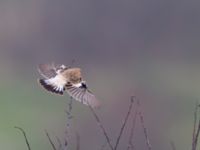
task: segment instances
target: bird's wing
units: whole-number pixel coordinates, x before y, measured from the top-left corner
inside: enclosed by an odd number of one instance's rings
[[[66,82],[62,77],[61,78],[59,73],[65,69],[65,66],[63,65],[56,65],[52,63],[53,64],[42,64],[38,65],[38,69],[39,73],[46,79],[39,79],[39,82],[46,90],[51,92],[54,93],[58,94],[63,95],[63,91],[65,90],[65,86]]]
[[[39,64],[38,67],[38,72],[46,79],[52,78],[56,76],[58,73],[60,71],[64,69],[65,68],[61,67],[65,65],[56,65],[53,63],[49,64]]]
[[[40,79],[38,80],[42,87],[48,91],[52,93],[59,94],[59,95],[63,95],[63,93],[65,90],[64,84],[60,83],[56,82],[58,81],[52,81],[57,79],[56,78],[55,76],[54,78],[48,79]]]
[[[99,107],[99,102],[96,98],[93,93],[92,93],[86,88],[78,87],[71,85],[67,86],[66,85],[66,90],[71,97],[76,100],[86,105],[89,105],[94,108]]]

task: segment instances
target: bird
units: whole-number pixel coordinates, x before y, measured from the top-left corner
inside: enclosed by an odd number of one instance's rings
[[[98,108],[100,106],[99,102],[93,93],[89,90],[88,86],[84,80],[82,78],[81,69],[77,67],[78,68],[73,67],[75,68],[68,67],[62,64],[62,65],[52,63],[46,64],[39,64],[37,68],[39,73],[39,74],[43,77],[38,79],[39,84],[45,89],[50,92],[59,95],[63,95],[65,90],[69,95],[70,97],[82,103],[83,104],[88,105],[94,108]]]

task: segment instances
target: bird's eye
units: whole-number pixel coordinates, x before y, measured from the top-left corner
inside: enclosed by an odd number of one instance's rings
[[[82,81],[82,78],[79,78],[80,81]]]

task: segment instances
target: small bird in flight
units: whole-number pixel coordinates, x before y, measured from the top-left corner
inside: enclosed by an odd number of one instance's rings
[[[66,90],[69,95],[74,99],[86,105],[89,105],[94,108],[99,107],[99,102],[90,90],[89,90],[87,85],[85,81],[82,80],[81,69],[79,68],[71,68],[67,67],[64,65],[56,65],[53,63],[51,64],[42,64],[38,65],[38,71],[42,76],[44,78],[40,79],[39,78],[39,83],[48,91],[56,94],[63,95],[64,91]]]

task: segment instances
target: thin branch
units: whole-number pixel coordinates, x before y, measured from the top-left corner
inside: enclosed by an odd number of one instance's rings
[[[132,124],[131,130],[130,134],[129,141],[128,145],[127,150],[131,149],[132,150],[134,149],[134,145],[132,141],[133,139],[135,129],[136,121],[138,114],[138,106],[137,104],[136,108],[133,119]]]
[[[50,137],[48,132],[45,130],[46,135],[53,149],[53,150],[57,150],[53,142]]]
[[[196,150],[198,142],[199,135],[200,131],[200,121],[199,119],[198,128],[194,139],[194,143],[193,150]]]
[[[89,109],[90,109],[92,113],[95,118],[98,125],[101,129],[104,135],[109,146],[111,150],[115,150],[114,149],[112,145],[109,137],[105,129],[100,120],[98,116],[94,110],[88,102]]]
[[[67,129],[70,125],[70,121],[73,117],[72,114],[72,110],[73,106],[72,108],[73,98],[71,97],[69,102],[68,105],[68,110],[66,110],[67,118],[69,120],[67,124]]]
[[[29,143],[25,132],[22,128],[16,126],[13,128],[19,129],[22,133],[24,137],[28,150],[31,150],[30,145]]]
[[[120,130],[119,137],[118,135],[116,143],[114,149],[115,150],[117,150],[118,145],[120,141],[122,135],[125,127],[126,125],[131,112],[135,97],[133,96],[132,95],[131,99],[128,111],[123,124],[122,125],[121,129]]]
[[[64,148],[67,149],[69,139],[70,135],[69,137],[70,132],[69,128],[70,128],[71,121],[73,118],[72,114],[72,110],[73,106],[72,108],[73,104],[72,106],[73,102],[73,98],[71,96],[70,99],[68,103],[68,110],[65,111],[67,115],[67,121],[65,133],[66,135],[64,144]]]
[[[196,148],[196,133],[197,119],[197,114],[198,108],[199,106],[197,101],[195,105],[194,116],[194,123],[193,128],[192,141],[192,150],[195,150]]]
[[[193,133],[192,141],[194,141],[196,130],[196,125],[197,117],[198,103],[196,102],[194,114],[194,120]]]
[[[151,144],[150,143],[148,134],[147,129],[145,126],[144,121],[144,117],[141,110],[139,98],[137,102],[137,103],[140,109],[139,112],[140,121],[142,126],[145,137],[146,144],[148,148],[148,150],[151,150],[152,148]]]
[[[173,141],[170,141],[170,143],[172,150],[176,150],[176,147]]]

